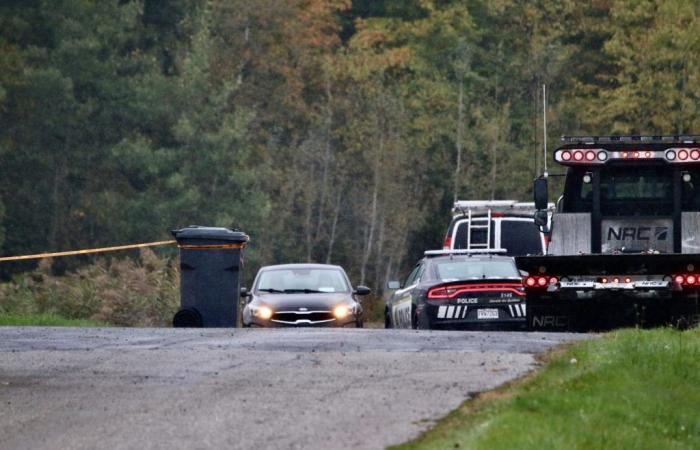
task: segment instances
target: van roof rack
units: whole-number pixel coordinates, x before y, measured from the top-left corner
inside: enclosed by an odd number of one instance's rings
[[[489,212],[496,212],[520,214],[533,214],[536,210],[534,202],[520,202],[516,200],[459,200],[454,203],[452,211],[455,214],[465,214],[470,211],[474,214],[485,214]],[[554,204],[550,203],[547,209],[554,209]]]
[[[700,142],[700,135],[690,134],[685,135],[617,135],[595,136],[574,136],[564,135],[560,138],[563,142],[572,143],[656,143],[693,143]]]
[[[494,254],[503,254],[507,252],[507,250],[502,248],[484,248],[480,249],[457,249],[429,250],[424,252],[424,255],[427,257],[442,256],[455,255],[465,255]]]

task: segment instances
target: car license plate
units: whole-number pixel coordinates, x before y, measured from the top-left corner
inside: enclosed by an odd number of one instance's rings
[[[477,312],[477,318],[480,319],[496,319],[499,317],[498,313],[498,309],[495,309],[490,308],[486,309],[478,309]]]

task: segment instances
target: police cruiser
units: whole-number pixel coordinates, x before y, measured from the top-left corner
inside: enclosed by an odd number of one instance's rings
[[[386,302],[385,315],[385,327],[390,328],[438,329],[523,329],[526,325],[525,291],[523,287],[521,275],[511,257],[503,256],[504,249],[483,250],[438,250],[425,252],[425,257],[418,262],[403,283],[392,281],[387,286],[395,291]]]

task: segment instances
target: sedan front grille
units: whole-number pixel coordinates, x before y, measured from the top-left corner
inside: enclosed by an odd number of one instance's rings
[[[274,313],[271,319],[273,322],[277,322],[289,324],[306,323],[321,323],[336,320],[331,311],[280,311]]]

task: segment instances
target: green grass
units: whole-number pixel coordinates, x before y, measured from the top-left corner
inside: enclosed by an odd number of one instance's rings
[[[394,448],[399,449],[445,449],[449,448],[488,449],[700,449],[700,328],[684,332],[670,329],[616,331],[596,340],[580,342],[546,356],[544,368],[523,380],[515,382],[465,403],[416,440]]]
[[[67,319],[59,315],[45,313],[47,314],[29,314],[25,315],[13,314],[0,314],[0,326],[57,326],[80,327],[103,327],[108,325],[100,322],[82,319]]]

